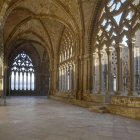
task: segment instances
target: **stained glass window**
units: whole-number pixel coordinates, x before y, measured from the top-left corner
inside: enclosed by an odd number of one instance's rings
[[[22,53],[18,54],[15,58],[11,67],[11,90],[32,90],[32,92],[35,88],[35,80],[34,67],[31,59],[25,52],[24,50]]]

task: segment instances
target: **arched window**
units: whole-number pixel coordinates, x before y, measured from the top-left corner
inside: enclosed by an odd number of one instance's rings
[[[59,72],[59,91],[64,92],[72,92],[73,88],[74,71],[75,67],[74,60],[74,50],[73,52],[74,44],[73,36],[72,34],[69,30],[65,29],[65,30],[62,37],[61,44],[59,52],[59,70],[58,68]]]
[[[132,94],[134,90],[140,90],[138,87],[140,87],[140,64],[138,63],[140,60],[139,50],[140,48],[140,12],[139,8],[140,2],[139,0],[105,0],[104,7],[97,21],[96,36],[94,33],[95,39],[94,37],[93,54],[94,58],[93,56],[94,61],[92,62],[98,61],[96,65],[93,62],[93,69],[99,69],[99,71],[95,71],[95,73],[93,77],[93,82],[95,82],[99,83],[99,88],[98,92],[103,91],[103,86],[106,81],[106,90],[113,92],[113,91],[117,94]],[[103,60],[104,53],[107,57],[107,64],[106,62],[107,67],[106,74],[109,77],[105,78],[104,78],[103,74],[103,70],[104,66]],[[97,54],[97,57],[95,57],[95,54]],[[97,84],[93,83],[93,86]],[[93,87],[94,91],[95,87]]]
[[[11,87],[10,85],[11,90],[15,90],[17,91],[21,90],[28,91],[34,91],[35,89],[35,73],[33,64],[31,59],[25,52],[24,50],[23,52],[19,53],[15,58],[13,61],[11,68]]]

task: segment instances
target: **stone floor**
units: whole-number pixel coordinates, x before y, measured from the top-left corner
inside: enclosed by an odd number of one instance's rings
[[[87,109],[71,105],[48,99],[45,97],[14,97],[7,100],[7,107],[0,106],[0,140],[140,140],[140,121],[130,119],[122,117],[109,114],[102,114],[90,112]]]

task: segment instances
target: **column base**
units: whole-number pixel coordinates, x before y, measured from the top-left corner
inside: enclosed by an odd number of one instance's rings
[[[115,95],[119,96],[120,94],[121,96],[121,91],[115,91],[115,93],[114,91]]]
[[[134,91],[128,91],[127,97],[128,96],[133,96],[134,95]]]
[[[97,94],[101,95],[105,95],[106,92],[102,90],[100,90],[100,92],[99,90]]]
[[[110,92],[106,92],[105,97],[105,103],[110,103],[111,99],[111,95]]]

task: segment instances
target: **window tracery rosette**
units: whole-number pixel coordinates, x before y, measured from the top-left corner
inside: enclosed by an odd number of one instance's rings
[[[34,72],[33,64],[31,59],[25,52],[21,52],[23,53],[17,54],[19,55],[15,58],[11,68],[11,71],[16,71],[21,72],[19,71],[24,72]]]

